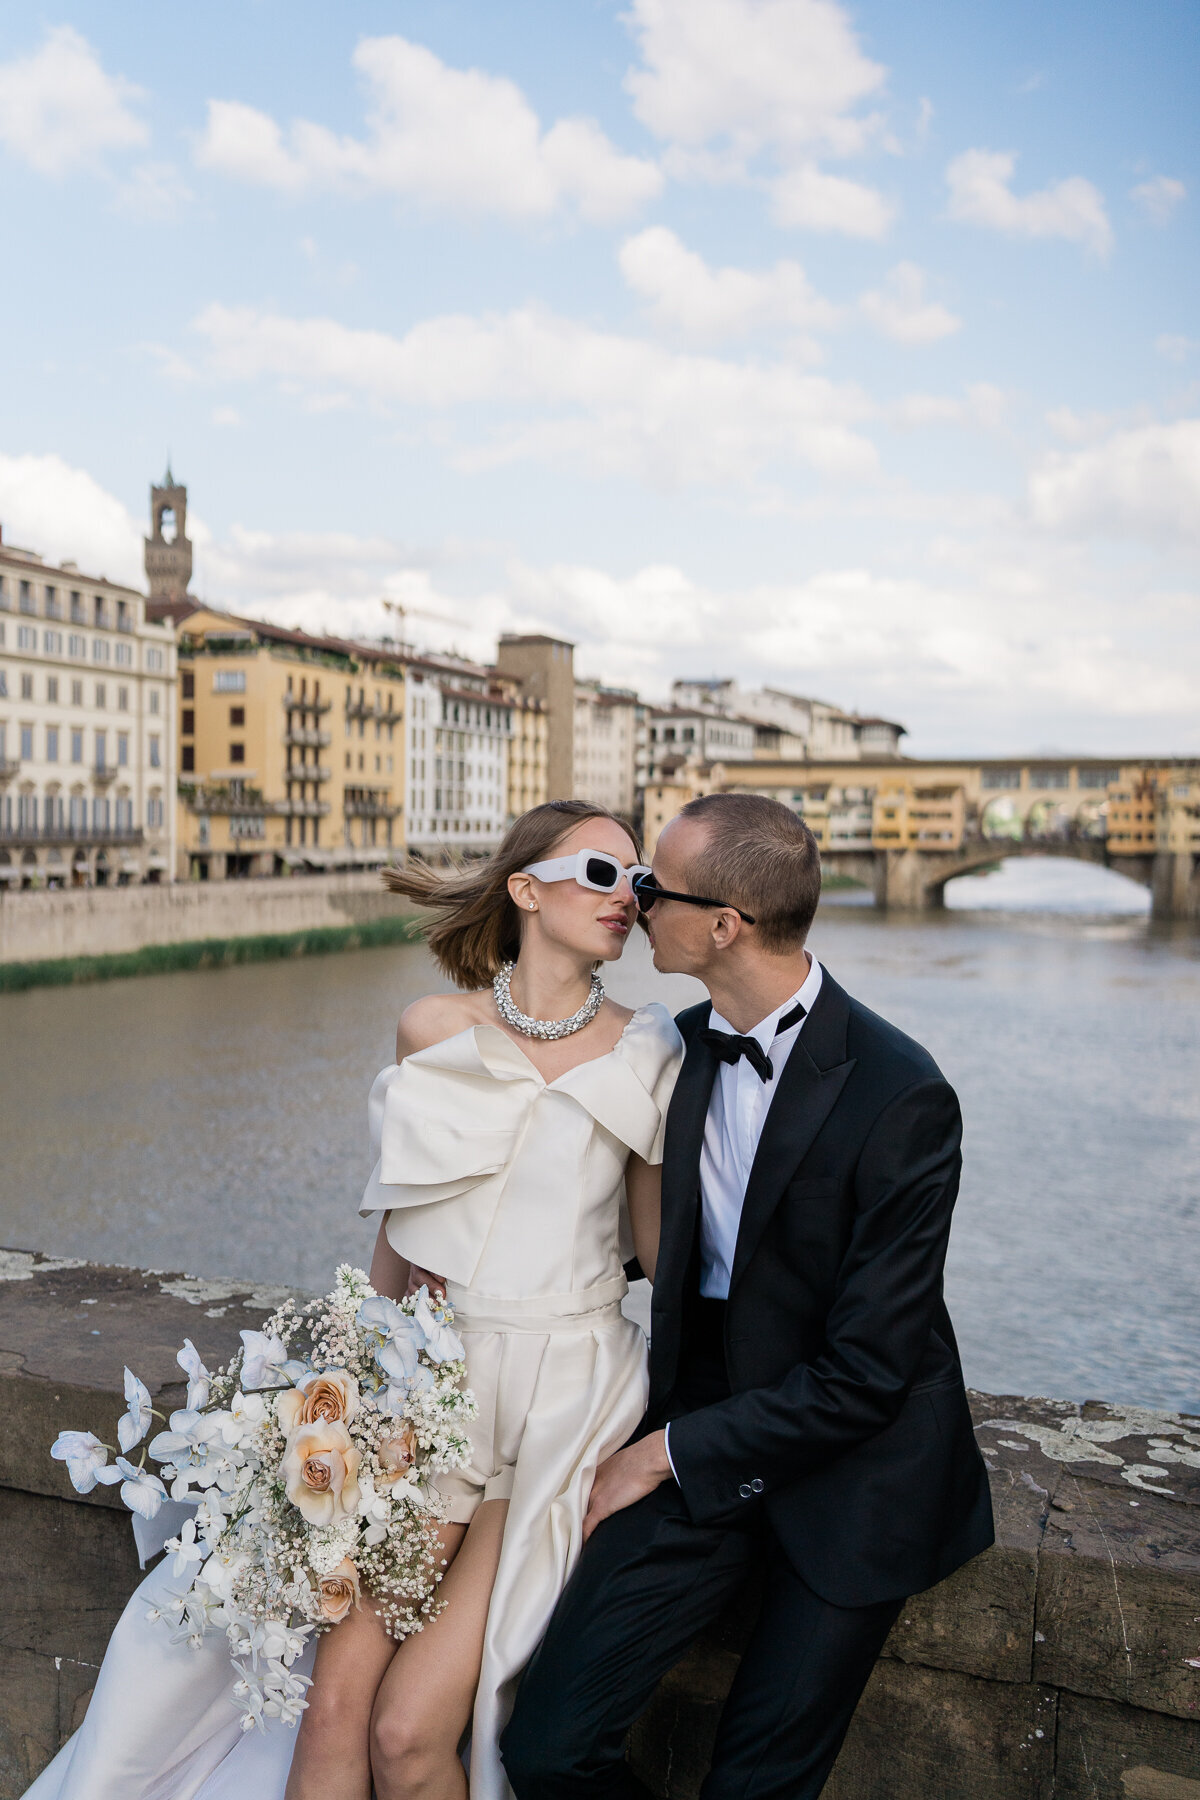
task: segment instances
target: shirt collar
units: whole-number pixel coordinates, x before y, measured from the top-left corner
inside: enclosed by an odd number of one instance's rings
[[[812,956],[809,970],[805,980],[797,991],[746,1033],[740,1034],[755,1039],[768,1054],[775,1037],[779,1020],[798,1003],[803,1004],[807,1014],[811,1011],[820,989],[822,977],[821,966],[815,956]],[[713,1008],[709,1020],[709,1027],[739,1036],[731,1024]]]

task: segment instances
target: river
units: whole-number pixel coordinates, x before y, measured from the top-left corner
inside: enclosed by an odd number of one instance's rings
[[[1136,889],[1085,865],[1009,863],[994,875],[952,884],[947,912],[915,919],[878,915],[853,895],[829,896],[815,924],[810,945],[846,988],[926,1044],[961,1094],[965,1121],[965,1168],[946,1283],[970,1383],[993,1392],[1103,1398],[1200,1412],[1200,1308],[1196,1301],[1200,1204],[1200,937],[1182,928],[1152,927]],[[373,1234],[355,1210],[368,1167],[364,1098],[375,1071],[390,1059],[398,1010],[440,982],[419,945],[32,992],[0,997],[3,1243],[99,1260],[318,1287],[338,1259],[366,1260]],[[653,973],[639,935],[608,984],[626,1002],[655,997],[678,1009],[697,995],[693,983]]]

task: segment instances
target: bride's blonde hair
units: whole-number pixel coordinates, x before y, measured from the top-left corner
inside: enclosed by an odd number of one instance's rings
[[[390,889],[433,910],[435,917],[421,927],[437,964],[461,989],[487,988],[504,961],[515,961],[520,950],[521,918],[507,890],[508,878],[530,864],[547,858],[566,834],[589,817],[613,821],[628,835],[638,862],[643,857],[641,842],[630,824],[603,806],[580,800],[554,800],[530,809],[516,819],[491,857],[485,861],[459,865],[447,873],[415,860],[383,870],[383,880]]]

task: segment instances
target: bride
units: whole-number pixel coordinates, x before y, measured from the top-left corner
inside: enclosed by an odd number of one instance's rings
[[[171,1597],[170,1558],[146,1577],[116,1628],[83,1726],[28,1792],[27,1800],[357,1800],[460,1800],[469,1792],[460,1751],[468,1734],[472,1800],[511,1800],[497,1751],[517,1680],[541,1636],[581,1549],[583,1520],[595,1466],[629,1438],[645,1411],[646,1355],[642,1332],[622,1315],[623,1263],[634,1251],[648,1275],[656,1263],[661,1134],[683,1047],[670,1015],[657,1003],[630,1010],[605,997],[597,966],[618,959],[638,913],[631,883],[643,866],[631,831],[603,807],[558,800],[524,813],[488,862],[444,875],[418,864],[387,872],[392,888],[435,909],[429,947],[462,992],[428,996],[405,1009],[397,1033],[397,1061],[378,1075],[368,1104],[377,1161],[359,1210],[382,1218],[370,1276],[377,1291],[398,1299],[425,1281],[444,1285],[466,1348],[468,1379],[478,1404],[468,1465],[437,1479],[449,1513],[442,1535],[444,1612],[397,1647],[368,1603],[319,1639],[307,1709],[296,1732],[278,1724],[240,1737],[224,1635],[213,1634],[194,1652],[146,1615]]]

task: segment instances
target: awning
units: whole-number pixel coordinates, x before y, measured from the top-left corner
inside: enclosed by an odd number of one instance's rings
[[[288,848],[275,852],[290,868],[303,867],[307,858],[300,852]]]
[[[160,854],[155,854],[148,857],[146,867],[159,870],[166,870],[168,866],[167,858]],[[130,867],[136,868],[139,866],[135,862],[124,865]]]

